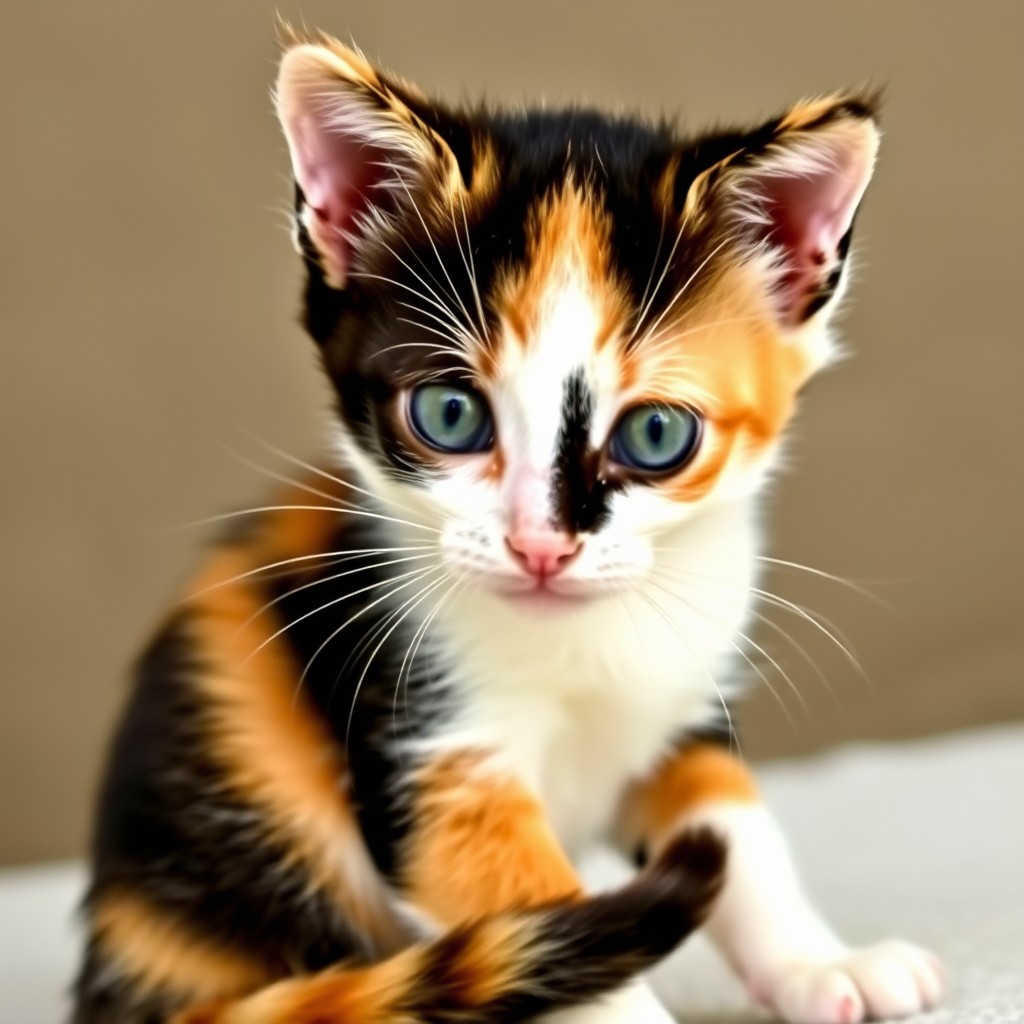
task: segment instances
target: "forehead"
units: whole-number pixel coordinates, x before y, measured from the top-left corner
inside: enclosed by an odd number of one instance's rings
[[[496,322],[493,358],[481,369],[497,376],[541,364],[560,379],[580,369],[594,371],[604,348],[624,329],[630,304],[629,289],[614,265],[612,220],[597,190],[567,181],[537,200],[529,211],[526,220],[523,259],[501,268],[494,278],[489,300]]]
[[[572,344],[590,336],[590,348],[600,349],[628,307],[637,303],[666,253],[660,249],[673,215],[665,181],[678,173],[671,136],[661,128],[581,111],[490,114],[479,124],[472,161],[463,167],[465,187],[452,195],[425,197],[420,210],[403,225],[394,245],[380,253],[380,273],[400,283],[406,300],[426,298],[432,316],[440,316],[452,327],[452,317],[432,303],[451,307],[472,334],[484,318],[483,340],[495,349],[505,337],[517,337],[525,354],[531,340],[535,350],[551,348],[540,344],[544,323],[592,318],[591,330],[560,330],[562,355],[570,359]],[[686,254],[678,252],[675,261],[680,266]],[[427,317],[434,329],[444,326]]]
[[[768,353],[769,315],[747,273],[717,241],[703,216],[684,220],[679,211],[697,166],[684,150],[651,128],[571,114],[517,116],[482,134],[474,172],[463,192],[426,204],[382,254],[377,271],[387,296],[376,339],[366,342],[364,352],[387,347],[387,357],[366,366],[370,376],[387,368],[394,381],[460,368],[495,398],[499,413],[518,416],[521,436],[556,432],[538,413],[563,406],[569,379],[585,382],[594,400],[593,430],[597,434],[623,403],[645,400],[684,402],[711,414],[727,406],[733,419],[743,416],[753,382],[737,371],[750,365],[761,377],[765,362],[750,363],[751,352]]]
[[[491,391],[503,417],[518,425],[525,453],[537,464],[550,460],[569,419],[577,415],[581,405],[588,407],[587,425],[599,430],[621,385],[622,364],[615,346],[626,326],[629,304],[628,288],[613,267],[611,219],[596,190],[568,181],[553,188],[533,205],[527,217],[523,260],[504,268],[495,278],[489,299],[494,315],[494,329],[476,369]]]

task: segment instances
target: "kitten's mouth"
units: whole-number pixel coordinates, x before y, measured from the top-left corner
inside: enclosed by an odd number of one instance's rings
[[[582,606],[599,596],[598,592],[578,586],[574,587],[568,586],[565,581],[549,578],[523,580],[519,586],[504,585],[499,590],[500,595],[515,606],[538,612],[560,611]]]

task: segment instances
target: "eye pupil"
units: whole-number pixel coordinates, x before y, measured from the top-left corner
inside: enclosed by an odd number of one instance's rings
[[[458,422],[462,414],[463,404],[459,398],[452,396],[445,404],[443,415],[443,419],[446,426],[450,428],[454,427]]]
[[[655,413],[648,418],[647,432],[650,442],[656,447],[660,445],[664,435],[665,425],[664,420],[660,413]]]

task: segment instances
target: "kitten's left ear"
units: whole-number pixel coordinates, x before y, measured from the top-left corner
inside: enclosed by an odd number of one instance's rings
[[[838,96],[802,103],[747,136],[742,147],[699,176],[687,194],[686,205],[693,212],[694,205],[715,210],[721,224],[748,254],[761,252],[769,257],[769,282],[781,327],[792,332],[813,321],[826,318],[841,284],[855,213],[871,177],[879,143],[875,99]]]

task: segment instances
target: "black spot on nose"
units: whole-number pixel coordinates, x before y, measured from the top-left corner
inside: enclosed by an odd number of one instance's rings
[[[562,411],[553,476],[553,518],[556,525],[571,534],[597,531],[608,518],[608,484],[599,479],[600,452],[591,448],[589,439],[595,401],[581,368],[566,379],[563,391]]]

